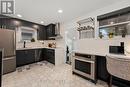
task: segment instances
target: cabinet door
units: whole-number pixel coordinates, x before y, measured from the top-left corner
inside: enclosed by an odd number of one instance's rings
[[[16,65],[17,67],[22,66],[26,64],[26,60],[27,56],[25,53],[25,51],[16,51]]]
[[[26,59],[26,64],[30,64],[35,62],[35,50],[26,50],[25,53],[26,57],[25,61]]]
[[[47,38],[47,39],[51,40],[50,39],[49,37],[53,37],[56,36],[55,33],[55,24],[51,24],[46,27],[46,32],[47,36],[46,34]]]
[[[16,51],[16,63],[17,67],[25,65],[30,64],[35,62],[35,50],[25,50],[21,51]]]
[[[46,52],[46,57],[47,61],[53,64],[55,64],[55,51],[51,49],[47,49]]]
[[[40,49],[39,52],[39,57],[40,57],[39,61],[41,61],[45,60],[44,57],[44,53],[45,49]]]
[[[40,30],[39,28],[37,32],[38,34],[38,40],[46,40],[46,28],[44,27],[40,27]]]
[[[36,49],[35,52],[35,58],[36,56],[35,62],[39,62],[44,60],[43,57],[44,57],[43,54],[43,50],[45,49]]]

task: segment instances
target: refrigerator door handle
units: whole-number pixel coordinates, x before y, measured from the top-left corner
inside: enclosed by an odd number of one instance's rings
[[[16,31],[14,31],[14,40],[13,38],[14,42],[13,45],[14,51],[14,55],[16,55]]]
[[[10,58],[3,58],[2,61],[6,60],[15,59],[12,57],[8,57]]]

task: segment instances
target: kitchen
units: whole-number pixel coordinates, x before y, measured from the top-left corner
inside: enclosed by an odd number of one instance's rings
[[[106,86],[113,87],[130,87],[129,73],[129,67],[124,67],[129,66],[130,61],[129,57],[130,47],[129,34],[130,9],[130,5],[129,0],[124,0],[126,1],[116,2],[111,5],[105,6],[95,10],[85,15],[78,15],[79,19],[75,16],[74,20],[67,22],[66,21],[63,16],[64,12],[60,8],[57,15],[60,17],[55,16],[55,21],[48,18],[50,22],[46,24],[42,20],[39,24],[36,19],[36,21],[32,20],[34,16],[32,18],[25,14],[23,15],[27,17],[23,17],[19,14],[7,15],[0,15],[0,29],[1,27],[0,33],[1,37],[0,38],[1,49],[4,47],[5,50],[0,50],[4,56],[1,59],[3,67],[1,67],[2,72],[2,87],[19,87],[23,86],[28,87],[41,87],[45,86],[50,87],[58,87],[56,86],[65,87],[108,87]],[[111,72],[117,65],[115,64],[119,64],[122,70],[116,68],[117,72],[115,71]],[[19,5],[26,2],[18,1],[16,0],[16,7],[20,7]],[[109,65],[109,61],[115,62]],[[20,9],[16,8],[16,11],[20,11]],[[108,59],[118,59],[116,61]],[[22,10],[29,14],[25,9]],[[33,14],[38,17],[44,17],[40,15],[38,16]],[[116,62],[121,59],[120,63]],[[68,45],[68,53],[66,49]],[[61,18],[65,23],[61,21]],[[12,55],[6,55],[10,53]],[[124,66],[124,62],[122,61],[126,61]],[[40,5],[42,4],[36,3]],[[128,61],[128,65],[126,64]],[[119,75],[122,74],[122,76]]]

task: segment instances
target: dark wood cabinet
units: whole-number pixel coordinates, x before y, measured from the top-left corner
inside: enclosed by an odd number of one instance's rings
[[[106,67],[106,58],[102,56],[96,56],[97,62],[97,78],[107,82],[109,79],[109,74]]]
[[[55,26],[57,25],[53,24],[50,24],[46,26],[35,23],[28,21],[16,18],[14,18],[7,16],[0,15],[0,28],[9,29],[13,29],[14,30],[17,28],[15,27],[23,26],[33,28],[35,29],[35,27],[33,26],[37,25],[37,36],[38,38],[36,39],[41,40],[56,40],[53,38],[49,38],[51,37],[55,37],[56,35],[55,30]]]
[[[42,58],[44,58],[43,54],[44,56],[43,52],[44,54],[44,49],[28,49],[26,50],[17,50],[16,53],[16,61],[17,67],[29,64],[36,62],[39,62],[45,60]]]
[[[17,67],[22,66],[28,64],[34,63],[35,61],[35,50],[19,50],[17,51],[16,52],[16,63]]]
[[[46,36],[47,40],[53,40],[55,39],[49,37],[53,37],[56,36],[55,31],[55,24],[48,24],[50,25],[46,26]]]
[[[44,60],[44,54],[43,56],[44,50],[45,49],[34,49],[35,51],[35,58],[36,56],[35,62],[39,62]]]
[[[33,28],[35,29],[34,25],[37,25],[37,30],[38,28],[37,33],[38,33],[37,36],[38,38],[36,39],[41,40],[46,40],[46,27],[43,25],[42,25],[28,21],[16,18],[14,18],[6,16],[0,15],[0,28],[9,29],[15,30],[17,28],[15,27],[23,26]]]
[[[43,26],[42,28],[38,29],[37,33],[38,37],[38,40],[46,40],[46,27]]]
[[[55,64],[55,50],[51,49],[45,49],[44,52],[44,56],[45,60],[53,64]]]
[[[29,64],[36,62],[39,62],[45,60],[53,64],[55,64],[55,50],[51,49],[28,49],[26,50],[17,50],[16,53],[16,63],[17,67]]]
[[[35,61],[35,50],[26,50],[25,52],[26,58],[27,56],[26,60],[26,64],[34,63]]]

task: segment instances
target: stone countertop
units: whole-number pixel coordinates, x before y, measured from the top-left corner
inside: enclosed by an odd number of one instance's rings
[[[47,49],[51,49],[55,50],[61,48],[59,47],[55,48],[45,47],[29,47],[25,48],[18,48],[15,50],[26,50],[37,49],[41,49],[46,48]]]
[[[109,56],[113,58],[123,59],[127,59],[130,60],[130,55],[120,54],[107,54],[107,56]]]
[[[94,52],[90,51],[89,52],[83,51],[73,50],[74,54],[75,53],[87,54],[99,56],[106,56],[107,52],[106,54],[98,52]]]
[[[120,54],[113,54],[109,53],[103,54],[96,52],[98,53],[93,52],[89,52],[81,51],[80,52],[76,50],[73,50],[74,54],[75,53],[88,54],[92,55],[101,56],[107,56],[105,55],[110,56],[120,58],[130,59],[130,55]]]

